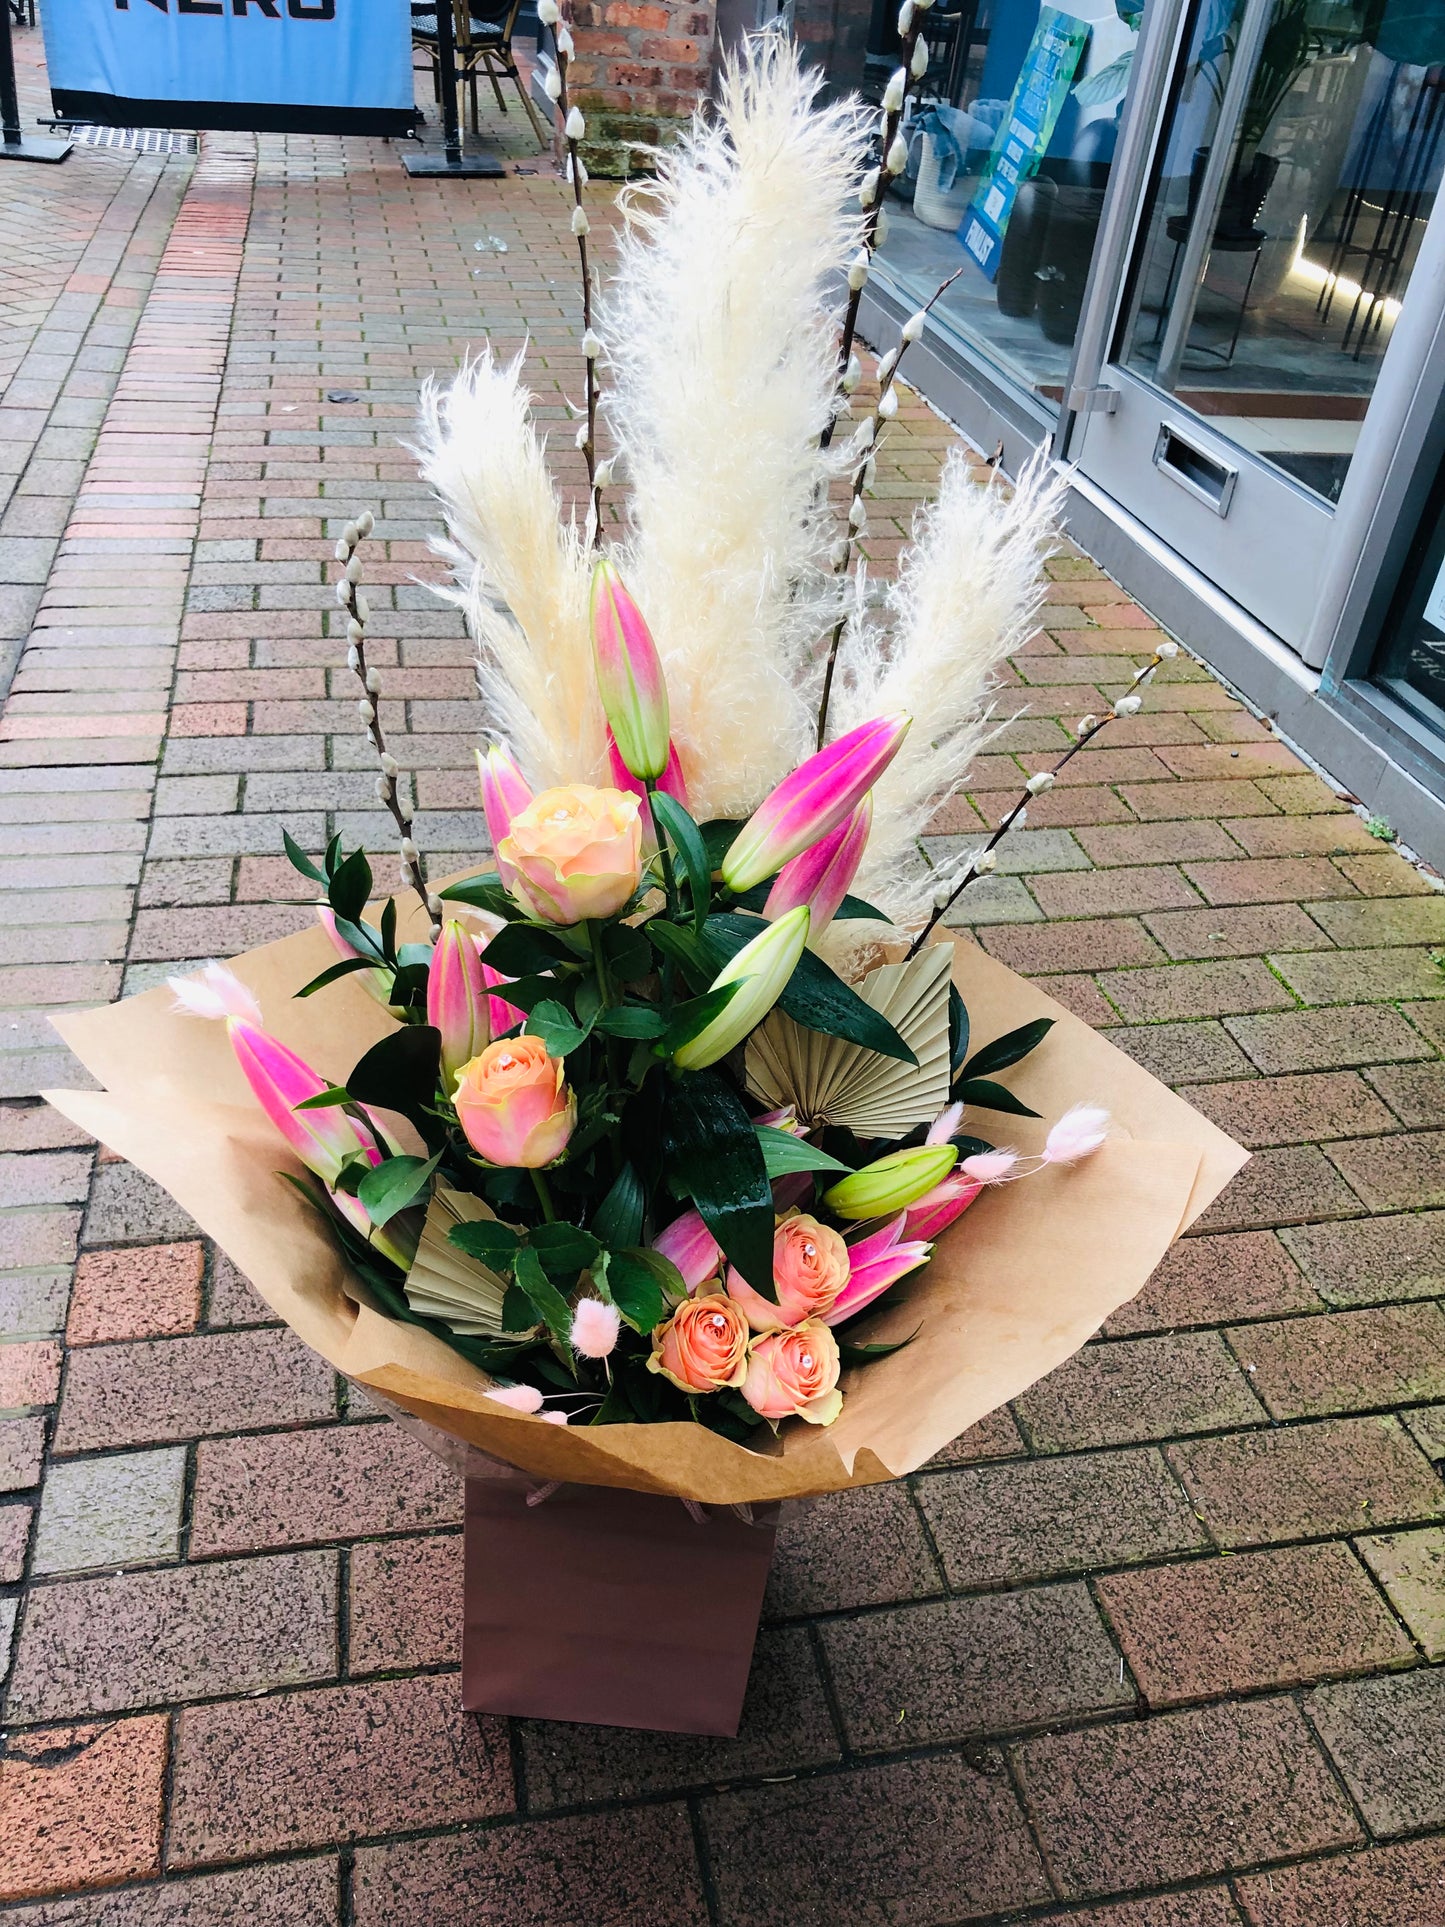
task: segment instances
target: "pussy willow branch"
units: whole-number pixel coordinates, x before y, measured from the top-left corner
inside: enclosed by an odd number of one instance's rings
[[[914,72],[915,60],[921,58],[926,72],[927,48],[920,38],[924,15],[934,0],[903,0],[898,19],[902,64],[889,83],[889,91],[897,89],[896,103],[885,93],[885,105],[882,112],[877,167],[869,172],[859,190],[866,216],[860,254],[848,271],[849,293],[841,327],[838,366],[839,389],[845,394],[862,295],[871,262],[877,249],[886,187],[904,168],[890,166],[909,94],[919,75]],[[828,448],[836,431],[837,416],[824,428],[820,445]]]
[[[981,850],[972,854],[958,883],[939,892],[930,917],[911,943],[905,961],[915,956],[967,887],[981,875],[990,874],[995,866],[993,852],[1006,834],[1021,819],[1033,798],[1053,787],[1059,773],[1077,753],[1114,720],[1136,713],[1141,700],[1133,693],[1149,681],[1162,663],[1178,655],[1178,644],[1166,641],[1134,675],[1125,691],[1102,717],[1086,717],[1081,721],[1076,739],[1049,772],[1041,772],[1030,778],[1018,800],[1002,818]]]
[[[344,574],[336,586],[337,598],[347,617],[348,665],[362,686],[358,710],[382,769],[376,785],[378,798],[389,811],[399,832],[402,881],[418,895],[427,913],[434,942],[441,935],[441,901],[428,891],[423,860],[412,836],[412,818],[400,799],[397,786],[399,766],[387,749],[379,711],[381,680],[379,671],[367,666],[365,626],[371,611],[358,586],[360,574],[357,550],[374,526],[374,519],[368,510],[346,526],[335,550],[336,560],[344,565]]]
[[[881,426],[896,413],[896,399],[890,408],[888,402],[902,357],[922,332],[924,319],[937,301],[964,271],[962,266],[944,280],[915,315],[904,324],[896,348],[879,362],[879,394],[870,420],[866,440],[860,444],[859,461],[853,473],[848,517],[835,562],[835,575],[845,575],[851,570],[855,542],[866,530],[866,512],[862,498],[870,483]],[[824,744],[837,657],[848,618],[845,612],[838,620],[830,640],[817,723],[816,746],[821,749]]]
[[[567,20],[560,17],[555,2],[542,17],[553,27],[556,51],[557,107],[562,118],[568,177],[573,187],[574,208],[571,226],[577,242],[581,283],[585,381],[585,438],[579,441],[588,474],[590,539],[594,547],[601,541],[601,482],[596,451],[596,432],[600,393],[598,362],[600,346],[593,328],[593,289],[588,246],[590,222],[583,204],[582,190],[589,177],[580,156],[580,142],[585,136],[585,119],[571,101],[569,75],[574,48]]]

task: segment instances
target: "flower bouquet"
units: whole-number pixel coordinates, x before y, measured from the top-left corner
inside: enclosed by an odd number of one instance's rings
[[[478,756],[492,866],[448,881],[429,877],[368,662],[361,517],[342,532],[337,593],[382,804],[399,830],[403,897],[376,904],[365,851],[286,849],[318,894],[319,927],[59,1028],[104,1089],[51,1100],[167,1187],[308,1343],[402,1414],[537,1481],[715,1505],[764,1503],[904,1475],[1079,1348],[1243,1162],[1237,1147],[1071,1015],[940,925],[1053,776],[1037,775],[991,834],[938,866],[919,837],[994,727],[989,706],[1004,656],[1030,634],[1059,498],[1040,463],[1010,493],[954,456],[882,603],[859,558],[877,438],[897,409],[897,362],[924,325],[916,315],[880,366],[880,397],[854,428],[856,298],[879,234],[878,175],[856,107],[823,108],[785,40],[764,36],[727,78],[720,115],[659,160],[657,182],[629,198],[616,278],[595,313],[565,25],[557,36],[586,324],[578,437],[590,483],[581,527],[560,508],[516,363],[481,356],[424,406],[422,465],[441,496],[494,739]],[[608,1620],[655,1627],[657,1575],[630,1573],[637,1611],[617,1613],[618,1565],[550,1511],[554,1582],[525,1600],[509,1572],[539,1529],[478,1496],[492,1534],[487,1643],[512,1669],[483,1699],[501,1709],[627,1719],[633,1701],[597,1697],[535,1629],[549,1599],[577,1600],[590,1568],[611,1570]],[[738,1593],[730,1709],[646,1705],[642,1724],[734,1723],[767,1558]],[[719,1520],[711,1544],[733,1561],[696,1566],[696,1597],[721,1598],[746,1561]],[[1166,644],[1061,759],[1137,704]],[[910,0],[906,67],[885,100],[882,168],[919,41]],[[617,1675],[659,1677],[649,1634],[617,1631],[633,1656]],[[606,539],[608,497],[624,467],[632,485],[627,528]],[[675,1504],[643,1529],[686,1565]],[[851,292],[840,336],[827,299],[840,270]]]

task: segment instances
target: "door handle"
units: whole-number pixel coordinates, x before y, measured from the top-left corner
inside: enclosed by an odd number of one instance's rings
[[[1158,470],[1209,507],[1222,518],[1228,514],[1239,470],[1195,443],[1175,424],[1165,421],[1159,427],[1152,459]]]

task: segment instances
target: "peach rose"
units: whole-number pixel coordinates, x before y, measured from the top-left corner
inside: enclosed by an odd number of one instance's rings
[[[540,1038],[524,1035],[492,1043],[462,1067],[457,1075],[454,1102],[461,1127],[471,1145],[487,1162],[504,1167],[539,1168],[554,1162],[565,1150],[576,1121],[576,1100],[565,1081],[563,1061],[549,1056]]]
[[[653,1331],[653,1349],[647,1366],[687,1393],[706,1393],[741,1385],[747,1368],[748,1327],[743,1312],[726,1297],[717,1294],[693,1298],[681,1305],[670,1320]]]
[[[639,885],[641,870],[641,816],[638,796],[616,789],[576,785],[547,789],[514,815],[495,852],[504,886],[530,915],[561,926],[611,916],[626,905]]]
[[[762,1418],[776,1421],[793,1415],[823,1426],[832,1424],[842,1409],[842,1394],[836,1389],[840,1368],[838,1345],[830,1328],[815,1319],[789,1330],[771,1332],[752,1341],[741,1395]]]
[[[746,1282],[734,1267],[727,1274],[727,1293],[742,1308],[753,1330],[760,1332],[795,1326],[808,1319],[825,1317],[849,1279],[850,1263],[848,1248],[841,1235],[806,1214],[797,1213],[784,1218],[776,1225],[773,1250],[773,1276],[779,1302],[772,1304]]]

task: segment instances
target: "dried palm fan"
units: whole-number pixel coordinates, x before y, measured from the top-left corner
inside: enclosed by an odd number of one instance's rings
[[[461,1336],[497,1336],[503,1332],[502,1313],[506,1283],[479,1261],[449,1243],[449,1231],[459,1223],[491,1219],[495,1215],[480,1198],[439,1187],[431,1199],[413,1265],[404,1283],[407,1299],[413,1311],[442,1320]]]
[[[776,1009],[748,1041],[745,1066],[749,1088],[772,1108],[794,1105],[805,1129],[828,1123],[847,1127],[864,1139],[902,1136],[918,1124],[931,1121],[948,1103],[950,1083],[948,993],[954,953],[950,944],[930,944],[910,961],[880,966],[855,985],[858,993],[899,1031],[919,1061],[915,1066],[801,1026]]]

